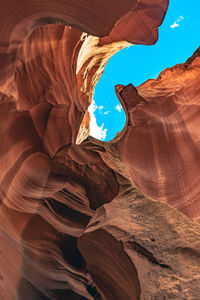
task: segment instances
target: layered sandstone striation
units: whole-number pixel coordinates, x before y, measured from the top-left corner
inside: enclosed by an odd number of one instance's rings
[[[107,61],[116,52],[132,43],[147,44],[155,43],[158,37],[158,31],[167,10],[168,0],[89,1],[45,1],[26,0],[15,1],[7,0],[0,3],[0,142],[0,299],[11,300],[67,299],[71,300],[88,299],[120,300],[151,299],[200,299],[200,235],[199,176],[200,136],[198,128],[198,120],[200,100],[200,53],[199,49],[184,63],[163,71],[157,79],[147,81],[139,87],[116,85],[116,93],[126,113],[127,119],[125,127],[110,143],[101,142],[89,136],[89,114],[87,109],[92,100],[95,85],[100,77]]]

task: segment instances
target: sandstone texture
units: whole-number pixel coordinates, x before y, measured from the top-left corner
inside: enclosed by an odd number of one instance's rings
[[[92,101],[94,89],[109,58],[119,50],[132,44],[151,45],[157,41],[159,28],[167,11],[168,0],[115,0],[67,0],[40,0],[2,0],[0,4],[0,228],[0,299],[5,300],[96,300],[131,300],[200,299],[200,189],[198,184],[200,179],[200,137],[198,117],[200,113],[200,53],[199,49],[184,63],[165,70],[155,80],[149,80],[138,87],[116,85],[116,93],[125,111],[127,119],[124,129],[111,142],[102,142],[89,136],[90,115],[87,109]]]

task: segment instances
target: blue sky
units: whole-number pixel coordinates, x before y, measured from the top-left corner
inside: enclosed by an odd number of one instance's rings
[[[186,61],[200,45],[200,37],[199,33],[200,27],[200,0],[171,0],[168,9],[165,19],[159,31],[159,38],[157,43],[151,46],[135,45],[131,46],[120,51],[110,59],[106,66],[103,74],[95,88],[94,101],[90,106],[91,120],[91,135],[99,139],[106,141],[112,140],[115,136],[117,132],[122,130],[125,124],[125,115],[115,93],[115,85],[120,84],[126,85],[130,83],[136,86],[151,78],[156,78],[161,71],[176,64],[181,63]]]

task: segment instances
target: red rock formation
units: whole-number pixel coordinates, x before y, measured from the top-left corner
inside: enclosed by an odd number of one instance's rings
[[[120,0],[116,0],[113,4],[113,0],[103,0],[100,2],[97,0],[82,0],[76,1],[70,0],[66,1],[58,0],[43,0],[39,1],[35,0],[21,0],[17,1],[13,0],[2,0],[0,6],[1,11],[0,28],[0,45],[1,49],[0,56],[0,63],[1,67],[0,76],[0,86],[5,85],[3,90],[6,91],[12,89],[12,82],[19,48],[24,39],[36,28],[41,25],[57,23],[69,25],[73,27],[96,36],[102,37],[101,44],[113,42],[120,40],[126,40],[133,43],[139,43],[150,44],[156,42],[157,38],[158,27],[162,21],[168,6],[168,0],[158,0],[154,1],[148,0],[126,0],[126,2]]]
[[[0,3],[0,124],[0,234],[0,299],[10,300],[43,299],[104,299],[108,300],[161,299],[198,299],[200,293],[199,224],[189,218],[199,221],[198,180],[199,136],[198,132],[199,78],[199,50],[185,63],[165,71],[155,80],[148,81],[138,88],[117,86],[116,92],[127,114],[127,123],[123,131],[110,143],[104,143],[89,137],[89,115],[87,109],[92,100],[94,88],[108,59],[116,52],[130,43],[151,44],[157,41],[158,27],[162,22],[168,5],[168,0],[92,1],[34,1],[9,1]]]
[[[127,130],[124,136],[119,143],[121,158],[128,168],[132,182],[146,194],[154,199],[167,202],[182,212],[189,217],[199,222],[200,220],[199,192],[198,183],[200,179],[199,170],[200,149],[199,147],[200,135],[197,130],[199,122],[198,117],[200,104],[199,83],[200,79],[199,75],[200,65],[199,50],[197,50],[192,57],[184,64],[177,65],[162,72],[156,80],[150,80],[135,89],[132,85],[125,87],[119,86],[116,88],[120,99],[124,102],[124,106],[127,108],[129,121]]]
[[[103,299],[125,299],[129,300],[136,299],[198,299],[200,290],[200,278],[199,274],[200,266],[200,242],[199,225],[183,215],[176,210],[159,201],[155,201],[146,197],[129,183],[126,179],[117,177],[120,184],[120,192],[111,203],[105,205],[97,210],[84,233],[79,240],[79,247],[83,255],[87,262],[88,269],[97,286]]]

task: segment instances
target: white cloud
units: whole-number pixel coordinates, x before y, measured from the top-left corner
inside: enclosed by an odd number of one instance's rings
[[[90,119],[90,135],[100,140],[105,140],[107,131],[107,129],[103,129],[104,125],[104,123],[100,126],[97,125],[96,117],[95,116],[94,112],[98,109],[103,109],[103,106],[99,108],[95,103],[94,99],[87,110],[90,112],[91,121]]]
[[[120,113],[122,109],[122,106],[120,104],[116,104],[118,105],[114,108],[117,109]]]
[[[176,20],[179,22],[184,19],[184,18],[185,17],[181,16]]]
[[[185,18],[183,16],[179,16],[181,17],[177,18],[175,22],[171,25],[170,24],[170,28],[175,29],[173,28],[179,27],[180,24],[179,23]]]
[[[175,21],[171,26],[170,24],[170,28],[175,29],[173,28],[179,27],[179,24]]]
[[[104,115],[108,115],[106,114],[110,113],[110,111],[106,111],[105,113],[104,111]]]

